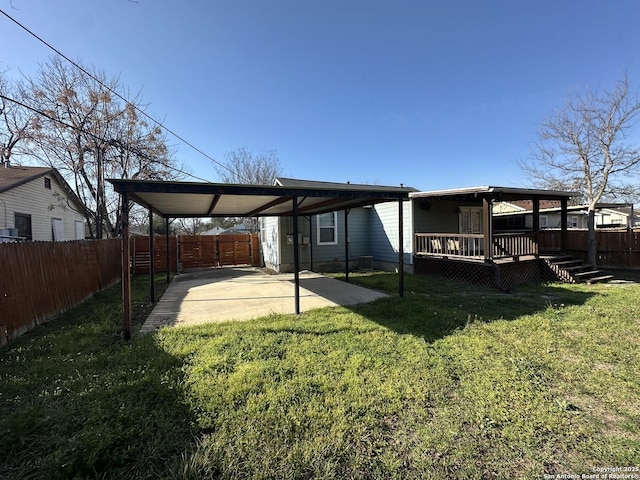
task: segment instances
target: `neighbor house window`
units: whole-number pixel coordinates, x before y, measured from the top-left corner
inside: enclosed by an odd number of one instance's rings
[[[547,215],[540,215],[539,218],[539,227],[542,228],[547,228],[548,226],[548,219]]]
[[[51,188],[51,179],[46,177],[44,179],[44,186],[45,188],[50,190]]]
[[[18,213],[14,214],[15,227],[18,231],[18,236],[23,237],[27,240],[32,240],[32,230],[31,215]]]
[[[63,220],[59,218],[52,218],[52,237],[53,241],[65,241],[64,234],[64,227]]]
[[[571,228],[578,228],[578,217],[576,216],[569,216],[568,219],[568,227]]]
[[[75,239],[78,240],[83,240],[85,237],[85,233],[84,222],[82,221],[75,221],[74,223]]]
[[[337,212],[330,212],[332,213],[321,214],[317,216],[317,231],[318,245],[337,244]]]

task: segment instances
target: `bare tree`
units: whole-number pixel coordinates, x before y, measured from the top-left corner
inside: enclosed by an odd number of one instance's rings
[[[262,151],[256,154],[249,151],[245,148],[240,148],[237,150],[227,153],[223,166],[217,166],[217,172],[222,182],[240,184],[271,185],[281,173],[282,169],[276,151],[272,150]]]
[[[571,92],[565,107],[553,113],[539,127],[538,140],[533,149],[531,159],[520,164],[534,184],[550,188],[579,192],[588,207],[588,262],[596,266],[595,208],[597,203],[604,199],[628,198],[631,193],[638,192],[637,176],[639,172],[640,154],[638,147],[629,143],[628,138],[629,131],[634,127],[640,110],[640,101],[637,95],[630,92],[626,74],[611,91],[600,92],[588,90],[584,93]]]
[[[172,158],[162,131],[156,126],[152,126],[138,114],[146,107],[141,103],[139,95],[131,98],[124,91],[116,77],[109,77],[101,71],[92,68],[90,76],[59,58],[55,57],[41,67],[37,77],[29,81],[30,93],[30,103],[45,114],[34,134],[32,153],[44,163],[56,168],[65,176],[87,208],[86,217],[92,236],[99,238],[118,234],[121,207],[117,196],[105,181],[109,177],[123,178],[158,179],[175,178]]]
[[[275,150],[270,150],[262,151],[256,154],[249,151],[245,148],[240,148],[237,150],[227,153],[225,161],[222,166],[217,166],[216,168],[221,181],[226,183],[264,185],[272,185],[277,177],[282,175],[282,168],[279,159]],[[257,220],[254,218],[246,218],[241,220],[251,233],[257,231]]]
[[[16,101],[22,101],[25,95],[23,83],[11,83],[6,77],[3,72],[0,72],[0,164],[11,161],[16,149],[21,142],[23,144],[31,138],[33,132],[33,128],[37,121],[34,113],[23,108]]]

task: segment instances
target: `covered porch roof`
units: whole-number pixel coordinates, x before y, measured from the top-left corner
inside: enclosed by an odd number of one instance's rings
[[[532,199],[545,200],[560,200],[578,196],[581,194],[574,192],[551,190],[492,186],[477,186],[457,189],[427,191],[410,193],[410,198],[449,200],[454,200],[489,199],[497,201],[532,200]]]

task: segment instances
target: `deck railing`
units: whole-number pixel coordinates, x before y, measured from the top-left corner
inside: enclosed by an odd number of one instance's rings
[[[480,234],[429,233],[415,233],[415,254],[420,255],[482,260],[486,258],[492,259],[513,258],[528,255],[536,255],[538,251],[533,233],[497,234],[493,236],[492,249],[485,258],[485,244],[484,235]]]
[[[415,233],[415,253],[419,255],[425,255],[481,259],[484,258],[484,236],[480,234],[471,234],[435,233]]]
[[[535,235],[531,232],[523,233],[494,234],[493,239],[493,258],[496,259],[500,258],[517,257],[529,255],[538,255],[538,245],[535,239]]]

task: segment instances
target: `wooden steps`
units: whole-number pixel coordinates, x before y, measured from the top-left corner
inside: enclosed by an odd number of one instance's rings
[[[540,257],[559,280],[570,283],[584,283],[589,284],[605,282],[613,279],[613,275],[607,275],[593,267],[580,260],[568,255],[549,255]]]

